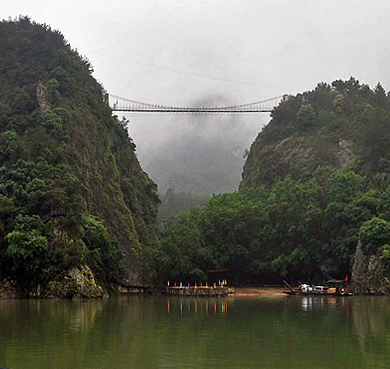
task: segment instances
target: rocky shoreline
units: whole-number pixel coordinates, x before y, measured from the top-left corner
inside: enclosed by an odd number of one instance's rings
[[[96,282],[93,274],[89,267],[85,266],[80,268],[73,268],[69,270],[61,281],[50,281],[43,290],[39,284],[36,289],[28,291],[28,293],[20,291],[16,284],[8,281],[3,284],[0,288],[0,299],[18,299],[22,298],[49,299],[80,299],[103,298],[108,297],[107,292],[100,286]]]

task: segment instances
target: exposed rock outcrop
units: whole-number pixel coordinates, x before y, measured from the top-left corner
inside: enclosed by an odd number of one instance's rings
[[[15,284],[11,283],[12,282],[6,281],[0,288],[0,299],[17,299],[20,297],[19,294],[18,290]]]
[[[41,114],[43,115],[50,107],[46,97],[46,88],[42,83],[38,83],[36,93],[38,103]]]
[[[89,267],[84,267],[79,269],[73,268],[68,271],[64,279],[60,282],[51,282],[49,286],[50,290],[48,294],[48,298],[73,298],[71,299],[80,298],[99,298],[108,297],[108,296],[101,287],[97,285],[94,277]]]
[[[360,294],[390,294],[390,284],[389,277],[381,262],[379,255],[364,255],[361,245],[359,241],[354,259],[353,272],[352,276],[354,283],[354,292]]]
[[[340,139],[339,146],[340,150],[339,152],[340,164],[343,165],[347,164],[351,159],[352,155],[350,148],[350,142],[347,141],[349,140],[343,139],[341,141]]]

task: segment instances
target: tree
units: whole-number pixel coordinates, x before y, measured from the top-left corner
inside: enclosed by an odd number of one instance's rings
[[[362,224],[359,233],[359,237],[362,245],[362,249],[365,253],[370,255],[378,252],[382,248],[386,245],[390,244],[390,223],[382,218],[375,217]]]
[[[43,224],[38,216],[18,215],[16,218],[16,223],[13,231],[6,236],[7,245],[5,253],[5,257],[9,263],[7,267],[9,269],[13,279],[17,281],[22,287],[27,287],[33,284],[38,284],[41,279],[42,269],[47,260],[49,251],[49,243],[47,239],[43,234]]]
[[[4,155],[6,157],[10,155],[17,148],[18,144],[18,136],[16,132],[12,131],[6,131],[1,135],[0,142],[0,153]]]

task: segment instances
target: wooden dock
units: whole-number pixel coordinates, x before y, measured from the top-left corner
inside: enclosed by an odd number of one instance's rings
[[[118,292],[123,295],[132,294],[140,294],[145,293],[150,291],[151,286],[149,285],[123,285],[118,287]]]
[[[234,288],[225,286],[215,286],[217,287],[209,286],[189,286],[185,287],[166,287],[166,294],[170,295],[174,295],[190,297],[198,296],[199,297],[210,297],[227,296],[234,293]]]

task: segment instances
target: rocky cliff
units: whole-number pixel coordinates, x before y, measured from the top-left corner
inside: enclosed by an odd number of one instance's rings
[[[390,282],[389,278],[390,276],[385,266],[381,260],[381,256],[379,252],[373,255],[365,255],[362,250],[361,244],[359,241],[355,254],[353,268],[353,282],[354,292],[360,294],[390,294]]]

